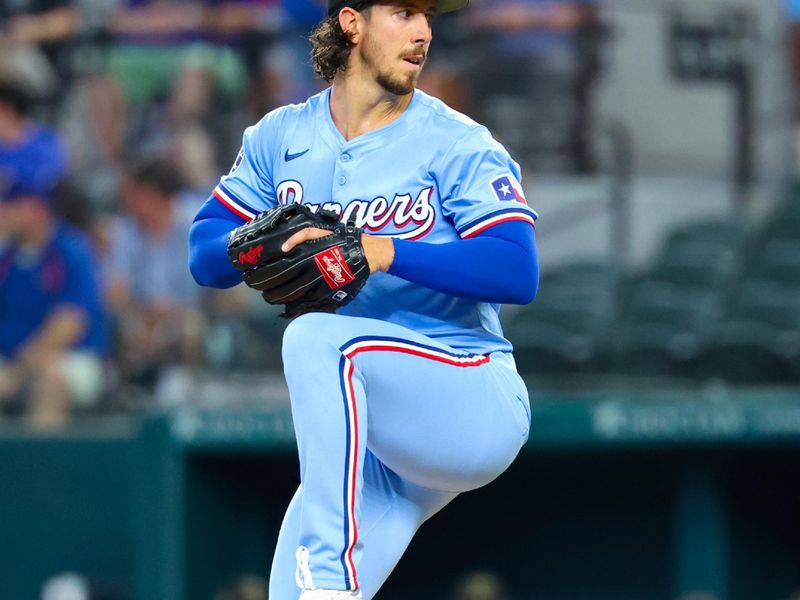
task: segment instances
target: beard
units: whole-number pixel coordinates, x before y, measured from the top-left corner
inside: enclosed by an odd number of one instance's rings
[[[380,47],[372,38],[367,36],[359,48],[360,58],[367,67],[375,73],[375,80],[385,91],[398,96],[408,95],[414,91],[421,69],[416,72],[403,73],[401,74],[393,73],[388,69],[381,69],[380,64],[388,61],[385,54]]]

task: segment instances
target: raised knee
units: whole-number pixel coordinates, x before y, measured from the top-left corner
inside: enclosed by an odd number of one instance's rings
[[[283,339],[282,352],[285,367],[294,364],[308,364],[314,360],[320,358],[325,349],[333,346],[331,320],[336,316],[326,313],[308,313],[293,320],[286,328]]]

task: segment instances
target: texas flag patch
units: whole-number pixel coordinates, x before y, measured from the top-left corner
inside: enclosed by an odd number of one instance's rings
[[[516,178],[510,175],[506,175],[494,179],[491,183],[492,189],[496,197],[501,201],[511,201],[515,200],[527,205],[526,199],[520,183],[518,182]]]
[[[239,152],[228,174],[228,177],[234,175],[241,165],[245,157],[245,151],[243,146]]]

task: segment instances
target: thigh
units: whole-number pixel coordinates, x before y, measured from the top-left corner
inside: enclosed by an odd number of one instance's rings
[[[521,394],[513,384],[514,377],[505,378],[499,371],[507,368],[491,361],[474,367],[466,367],[415,354],[377,352],[354,362],[362,371],[366,386],[368,410],[368,448],[383,462],[407,481],[429,488],[460,492],[485,485],[504,471],[516,456],[527,437],[528,417]]]
[[[525,387],[507,355],[482,356],[458,351],[416,332],[394,324],[373,319],[316,313],[303,316],[291,323],[284,337],[284,361],[286,365],[302,363],[309,370],[336,370],[341,393],[352,403],[364,404],[367,423],[367,448],[394,472],[409,482],[428,488],[452,492],[465,491],[488,483],[510,464],[527,437],[529,421]],[[317,356],[327,357],[325,366],[312,358]]]

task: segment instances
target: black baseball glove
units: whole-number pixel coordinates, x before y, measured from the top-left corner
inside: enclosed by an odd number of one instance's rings
[[[283,317],[292,318],[308,312],[332,312],[352,301],[365,284],[370,272],[361,241],[361,230],[352,223],[343,224],[336,213],[320,209],[316,213],[300,203],[279,206],[261,213],[252,221],[232,231],[228,239],[228,256],[235,268],[243,271],[243,281],[250,287],[262,292],[263,297],[269,304],[281,304],[285,306]],[[280,247],[294,234],[308,226],[328,230],[330,234],[321,238],[299,244],[286,254]]]

